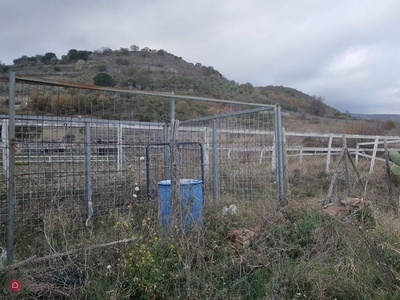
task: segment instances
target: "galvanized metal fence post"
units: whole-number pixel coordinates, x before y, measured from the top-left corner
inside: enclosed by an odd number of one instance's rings
[[[285,185],[285,179],[284,172],[285,174],[284,155],[284,150],[283,139],[281,119],[281,107],[278,105],[276,105],[275,110],[275,152],[276,168],[275,172],[276,180],[276,187],[277,191],[278,205],[282,207],[286,204]]]
[[[209,173],[209,163],[210,165],[209,158],[210,145],[209,136],[209,129],[206,125],[206,127],[204,127],[204,165],[204,169],[205,177],[207,177],[208,179]],[[205,184],[205,182],[202,183]]]
[[[4,176],[7,176],[8,169],[9,169],[8,165],[9,161],[8,162],[9,154],[9,150],[8,129],[9,123],[8,119],[4,119],[2,123],[1,141],[2,149],[2,156],[3,168],[3,172]]]
[[[8,113],[9,117],[8,136],[8,145],[9,149],[8,154],[8,161],[7,184],[7,263],[11,264],[13,260],[14,244],[14,224],[15,202],[15,73],[10,71],[9,76],[9,109]]]
[[[170,116],[171,124],[174,119],[175,121],[175,98],[173,97],[171,97],[170,102]],[[174,92],[171,93],[174,94]]]
[[[91,218],[93,214],[92,199],[92,180],[91,159],[91,137],[90,130],[91,132],[91,127],[89,122],[85,122],[85,165],[86,193],[87,215],[86,225],[87,225]]]
[[[213,153],[213,183],[214,187],[213,192],[213,198],[215,203],[219,203],[219,181],[218,160],[218,150],[217,131],[216,120],[215,117],[212,121],[212,139],[213,147],[212,145]]]
[[[164,161],[166,165],[166,169],[165,167],[164,170],[165,179],[171,179],[171,192],[172,190],[172,182],[173,178],[172,177],[171,172],[173,172],[173,168],[170,168],[172,160],[172,144],[168,145],[170,146],[164,146],[164,153],[165,157]],[[169,110],[170,118],[169,116],[170,122],[170,126],[172,130],[172,127],[173,123],[175,120],[175,98],[171,97],[169,104],[170,104]],[[170,143],[172,134],[168,135],[168,126],[166,126],[164,134],[164,142],[166,143]],[[172,96],[175,92],[171,92]],[[177,139],[180,137],[176,137]]]
[[[170,136],[171,160],[171,216],[171,222],[172,228],[182,228],[183,223],[182,214],[182,204],[180,190],[180,165],[178,149],[179,124],[179,120],[171,120],[171,132]]]
[[[3,173],[6,178],[8,178],[8,159],[9,155],[8,136],[8,123],[9,123],[7,119],[4,119],[2,123],[1,140],[2,153]],[[0,214],[0,222],[2,225],[2,214]],[[7,183],[7,190],[8,188],[8,181]]]
[[[121,174],[122,169],[123,157],[123,128],[121,124],[118,124],[117,127],[117,170],[118,174]]]
[[[273,145],[271,159],[271,170],[275,171],[276,169],[276,147],[277,149],[276,142],[277,142],[276,139],[276,129],[273,137]]]
[[[167,145],[164,145],[164,179],[167,180],[171,179],[170,168],[170,146],[168,144],[170,143],[169,139],[168,130],[168,124],[164,124],[163,129],[163,143],[165,143]]]

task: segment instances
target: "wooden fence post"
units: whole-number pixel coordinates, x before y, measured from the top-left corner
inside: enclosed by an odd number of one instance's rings
[[[351,196],[351,191],[352,193],[350,182],[349,162],[349,158],[347,154],[348,153],[347,142],[345,135],[343,135],[343,147],[345,150],[344,157],[345,169],[346,175],[347,191],[347,195],[350,196]]]
[[[326,173],[330,172],[329,171],[330,162],[331,158],[331,154],[332,140],[333,137],[331,133],[329,137],[328,147],[327,156],[326,169]]]
[[[377,151],[379,142],[379,136],[376,136],[374,143],[373,153],[372,156],[370,166],[369,174],[371,174],[373,171],[376,158]]]
[[[393,186],[392,188],[393,182],[392,174],[391,172],[389,160],[389,152],[388,147],[387,138],[384,138],[385,161],[387,173],[388,183],[389,198],[389,202],[393,209],[397,217],[399,212],[399,208],[400,196],[398,202],[393,192]]]
[[[324,205],[329,205],[327,204],[331,203],[331,197],[333,190],[333,188],[337,178],[340,164],[341,160],[342,160],[346,150],[345,147],[342,147],[342,150],[336,164],[335,170],[332,177],[330,185],[328,191],[327,196],[325,200]]]
[[[359,159],[360,146],[358,142],[356,145],[356,150],[355,163],[357,166]]]

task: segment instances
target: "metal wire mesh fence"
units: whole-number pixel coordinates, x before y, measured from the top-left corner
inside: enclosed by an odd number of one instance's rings
[[[27,218],[31,216],[35,219],[50,206],[55,204],[75,202],[82,210],[82,214],[86,215],[86,207],[89,193],[92,210],[103,211],[110,207],[121,206],[132,197],[135,186],[144,186],[144,163],[139,159],[145,155],[145,147],[148,142],[162,139],[162,124],[141,122],[129,122],[100,119],[91,114],[89,120],[87,116],[75,115],[67,116],[30,116],[30,107],[28,103],[25,113],[16,115],[15,130],[16,139],[15,150],[15,178],[16,176],[15,196],[18,200],[16,210],[16,218]],[[3,129],[8,127],[8,120],[3,120]],[[6,205],[2,205],[2,215],[5,215],[4,209]]]
[[[241,110],[240,114],[234,113],[227,113],[197,120],[190,120],[183,122],[184,129],[186,124],[206,129],[203,136],[209,141],[204,142],[205,148],[204,153],[206,164],[205,172],[207,173],[205,186],[215,201],[239,202],[246,200],[255,201],[276,194],[273,159],[274,143],[273,127],[274,119],[269,109]],[[190,136],[191,132],[186,130],[185,134]]]
[[[0,81],[0,100],[3,104],[1,113],[2,169],[0,177],[0,220],[2,225],[0,233],[0,243],[12,248],[12,231],[9,226],[10,222],[20,222],[31,229],[33,235],[36,228],[42,228],[50,213],[64,210],[87,222],[96,214],[100,214],[116,208],[124,209],[134,201],[152,201],[157,198],[159,181],[170,179],[170,154],[169,119],[176,109],[156,93],[136,92],[18,77],[12,87],[7,79]],[[265,105],[261,108],[249,109],[252,105],[219,103],[224,113],[180,122],[178,140],[180,178],[199,179],[203,182],[204,201],[227,202],[253,201],[267,197],[276,197],[275,158],[274,107]],[[25,255],[40,254],[40,246],[38,245]],[[25,237],[16,236],[17,242]],[[157,118],[163,122],[153,122]]]

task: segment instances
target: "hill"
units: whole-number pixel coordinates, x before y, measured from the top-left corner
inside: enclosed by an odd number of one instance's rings
[[[387,121],[400,122],[400,115],[392,114],[353,114],[352,112],[351,116],[358,119],[373,120],[383,121]]]
[[[18,74],[47,78],[68,80],[92,84],[96,75],[100,73],[111,75],[111,81],[105,84],[125,88],[134,88],[142,90],[164,91],[197,96],[201,96],[247,102],[257,102],[267,104],[280,104],[284,110],[304,114],[308,114],[320,117],[334,117],[347,118],[348,116],[335,109],[324,104],[321,97],[311,96],[289,87],[277,86],[255,87],[250,83],[240,84],[226,78],[211,66],[205,66],[200,63],[190,63],[164,50],[153,50],[146,47],[140,50],[138,46],[131,46],[131,49],[125,48],[114,50],[107,48],[93,51],[71,49],[68,53],[59,59],[55,54],[50,52],[32,57],[23,56],[14,60],[14,64],[10,66],[1,65],[0,72],[5,73],[9,71],[14,71]],[[203,114],[200,109],[199,114]]]

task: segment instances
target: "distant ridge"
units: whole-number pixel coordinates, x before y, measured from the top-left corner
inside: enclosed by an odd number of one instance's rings
[[[377,120],[384,121],[390,120],[395,122],[399,122],[400,124],[400,115],[394,114],[365,114],[351,113],[351,116],[357,119]]]

